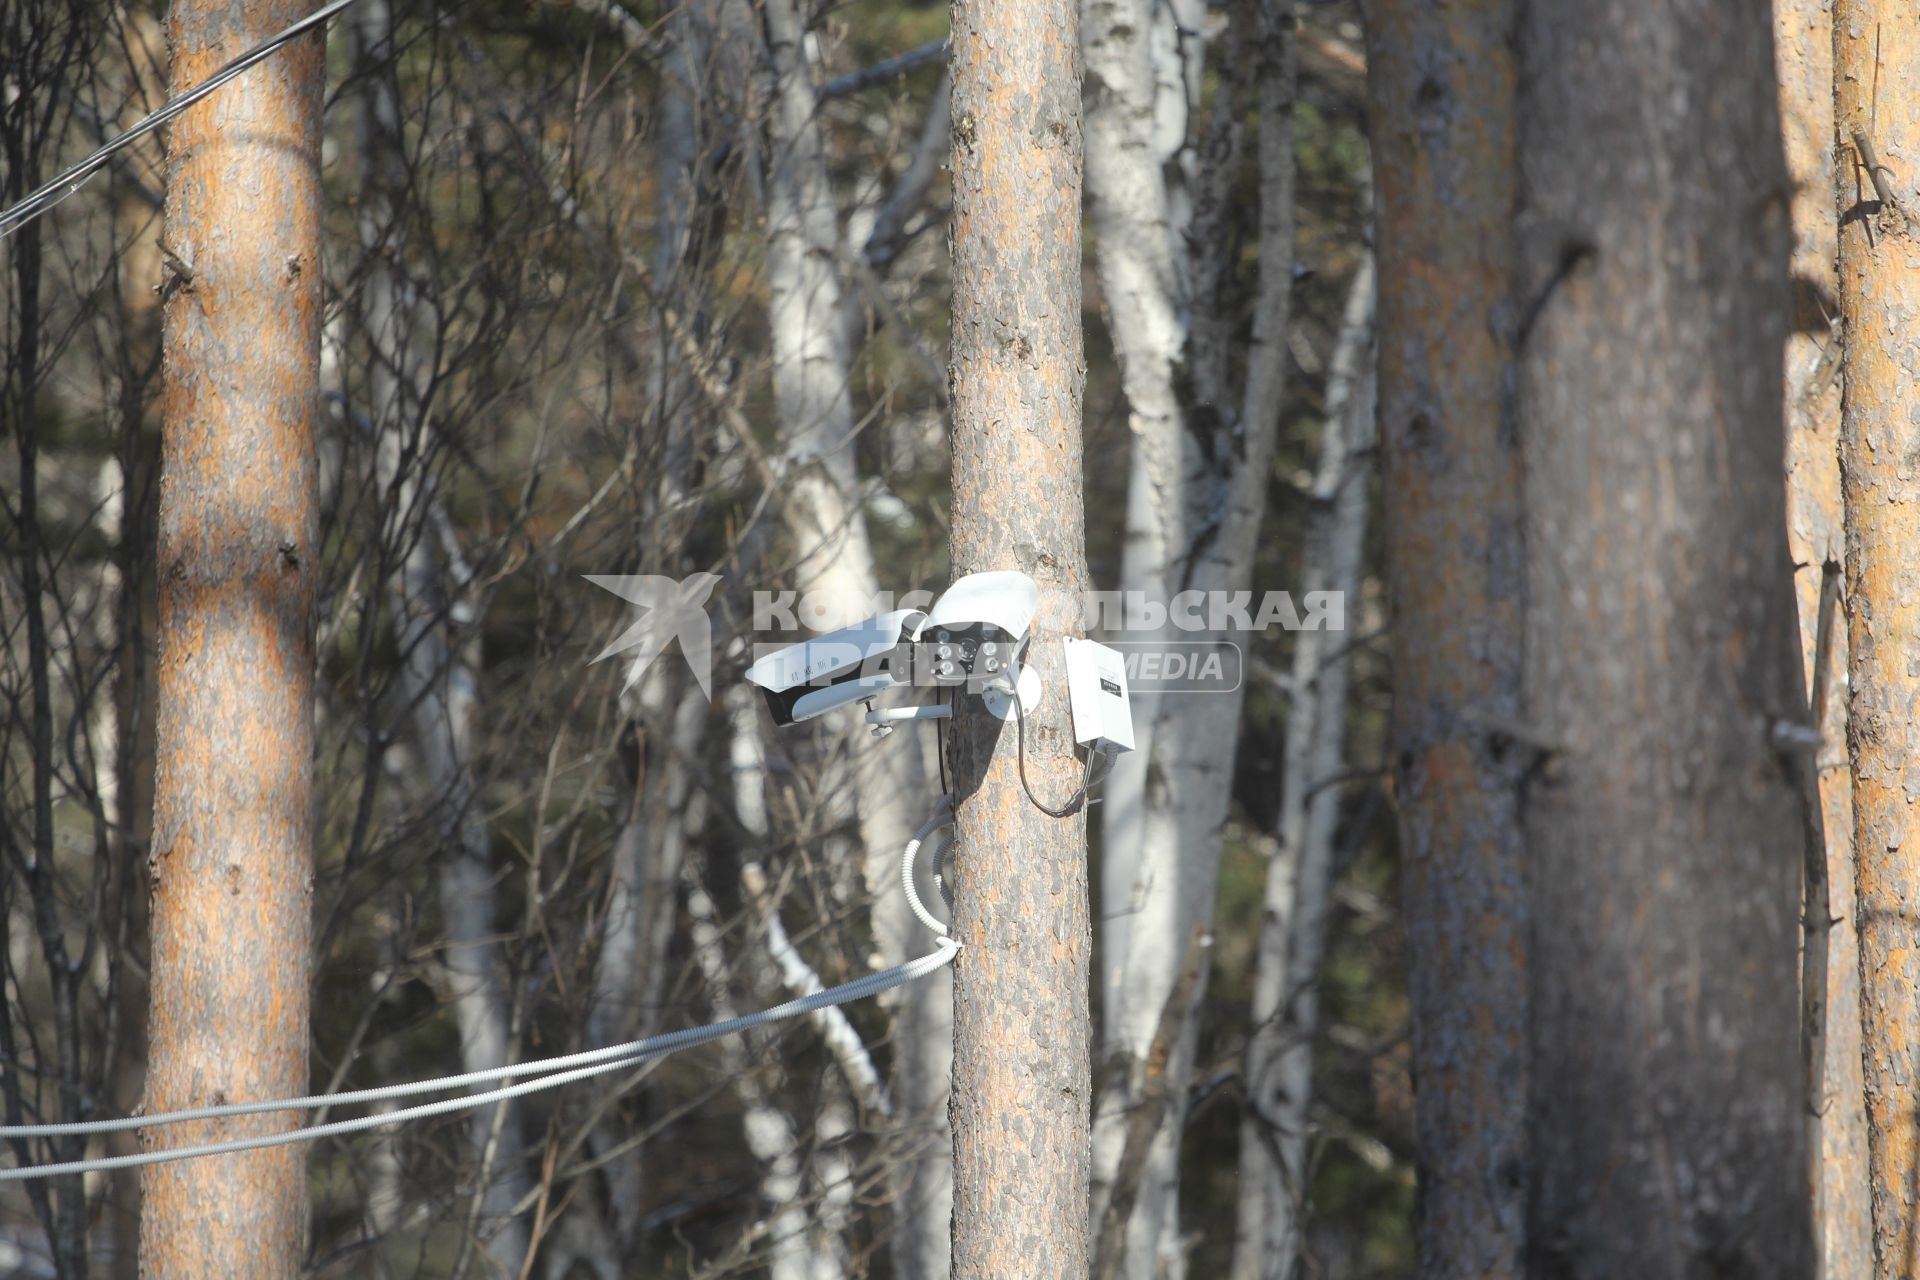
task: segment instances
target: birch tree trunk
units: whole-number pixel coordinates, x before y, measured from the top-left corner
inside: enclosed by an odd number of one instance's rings
[[[1292,1276],[1302,1248],[1314,1044],[1318,1029],[1319,983],[1342,791],[1335,781],[1344,766],[1351,633],[1314,630],[1296,634],[1283,764],[1280,845],[1298,856],[1271,862],[1256,965],[1252,1035],[1246,1051],[1245,1077],[1254,1106],[1242,1117],[1238,1226],[1232,1275],[1250,1280]],[[1326,419],[1312,495],[1315,503],[1298,582],[1299,590],[1339,592],[1351,627],[1360,584],[1372,454],[1374,271],[1371,255],[1364,253],[1352,283],[1330,371]]]
[[[655,1031],[676,918],[684,841],[678,813],[667,805],[671,755],[699,733],[686,719],[704,708],[681,670],[665,663],[655,665],[623,705],[636,741],[640,770],[628,783],[627,810],[612,846],[608,897],[595,964],[588,1040],[595,1048],[641,1037]],[[655,149],[658,177],[654,210],[653,289],[683,316],[698,317],[703,308],[702,271],[707,255],[697,229],[707,215],[717,97],[709,88],[719,39],[715,29],[725,0],[700,0],[677,9],[666,23]],[[665,340],[648,376],[654,428],[664,441],[662,466],[645,493],[649,528],[662,530],[652,551],[661,559],[639,566],[645,572],[667,572],[679,557],[665,558],[682,518],[664,514],[681,511],[690,482],[692,443],[703,423],[690,378],[671,342]],[[594,1152],[606,1160],[602,1174],[613,1237],[624,1258],[639,1248],[644,1194],[645,1148],[623,1149],[626,1133],[611,1115],[597,1127],[590,1141]],[[616,5],[607,13],[628,15]],[[676,573],[692,567],[679,561]]]
[[[1837,621],[1844,550],[1844,522],[1839,459],[1841,333],[1829,323],[1837,313],[1836,222],[1833,216],[1833,38],[1831,5],[1823,0],[1775,0],[1776,61],[1785,151],[1793,186],[1793,331],[1786,346],[1786,418],[1789,545],[1794,565],[1805,679],[1820,743],[1809,761],[1817,789],[1823,846],[1809,868],[1803,915],[1803,990],[1809,1054],[1809,1116],[1815,1224],[1822,1274],[1832,1280],[1872,1275],[1872,1244],[1861,1035],[1859,948],[1856,923],[1851,781],[1845,749],[1847,648],[1845,623]]]
[[[824,630],[851,623],[871,613],[878,586],[855,453],[849,333],[840,275],[841,235],[799,12],[790,0],[768,0],[763,7],[770,88],[766,133],[767,268],[775,403],[780,416],[785,492],[780,499],[793,540],[797,590],[829,605],[831,616],[815,619]],[[951,977],[943,972],[899,992],[895,1006],[900,1118],[910,1154],[897,1168],[892,1259],[901,1280],[943,1280],[949,1273],[948,1233],[952,1206],[950,1149],[944,1114],[951,1057]],[[918,740],[910,735],[876,741],[856,715],[827,752],[830,763],[822,784],[839,810],[856,815],[863,852],[862,878],[875,903],[875,932],[883,964],[902,963],[919,929],[893,887],[900,850],[919,821],[907,808],[924,790]]]
[[[1920,164],[1920,15],[1909,5],[1868,0],[1837,0],[1833,17],[1840,318],[1845,344],[1841,463],[1844,480],[1850,696],[1848,724],[1857,869],[1861,993],[1875,1272],[1883,1280],[1909,1276],[1920,1266],[1920,1226],[1914,1190],[1920,1167],[1920,938],[1913,897],[1920,847],[1920,792],[1913,765],[1920,748],[1913,711],[1920,692],[1920,593],[1915,586],[1915,556],[1920,544],[1920,485],[1910,460],[1917,437],[1912,407],[1920,401],[1920,358],[1913,335],[1920,330]]]
[[[1108,322],[1120,359],[1132,437],[1121,587],[1162,606],[1183,590],[1246,591],[1264,505],[1285,368],[1292,257],[1292,9],[1281,2],[1250,7],[1256,24],[1229,58],[1195,199],[1178,158],[1189,154],[1205,52],[1198,7],[1105,0],[1087,7],[1088,187]],[[1147,1060],[1189,936],[1212,919],[1243,695],[1237,692],[1168,699],[1145,687],[1135,692],[1136,751],[1121,758],[1106,790],[1102,879],[1103,1089],[1095,1128],[1095,1217],[1102,1216],[1129,1124],[1148,1082]],[[1124,1274],[1140,1277],[1183,1274],[1178,1202],[1178,1157],[1196,1028],[1189,1014],[1173,1043],[1164,1074],[1172,1101],[1151,1147],[1127,1235]],[[1253,339],[1245,379],[1236,392],[1226,375],[1225,348],[1237,341],[1238,305],[1221,296],[1231,272],[1223,259],[1233,217],[1225,194],[1239,174],[1241,113],[1257,104],[1260,262]],[[1168,623],[1148,642],[1206,638],[1181,634]]]
[[[409,180],[394,52],[392,12],[386,0],[365,0],[353,17],[361,74],[360,147],[365,169],[359,232],[370,268],[362,285],[362,321],[369,346],[369,415],[377,441],[377,468],[382,491],[394,505],[384,512],[389,543],[401,549],[399,570],[391,584],[397,643],[401,656],[397,680],[422,764],[425,800],[439,819],[436,885],[447,943],[443,959],[459,1027],[462,1071],[490,1070],[509,1061],[512,1037],[506,961],[499,942],[490,841],[473,774],[478,681],[469,573],[453,543],[431,475],[435,451],[427,434],[431,307],[417,305],[406,254]],[[525,1225],[505,1215],[528,1191],[517,1110],[506,1102],[474,1113],[470,1127],[482,1174],[483,1245],[492,1268],[517,1276],[528,1248]]]
[[[718,1042],[723,1072],[734,1081],[744,1107],[743,1130],[747,1148],[762,1166],[761,1195],[768,1216],[753,1229],[768,1238],[766,1262],[769,1280],[824,1280],[808,1238],[809,1215],[801,1199],[804,1170],[799,1141],[790,1117],[773,1102],[764,1064],[755,1061],[748,1043],[740,1037],[727,1037]],[[740,1016],[732,996],[728,967],[720,944],[714,904],[697,878],[689,896],[694,958],[703,975],[714,1021]],[[779,1086],[779,1072],[774,1072],[773,1089]]]
[[[1016,568],[1037,578],[1044,601],[1028,650],[1048,692],[1025,721],[1025,773],[1038,793],[1057,807],[1081,778],[1067,713],[1060,639],[1072,627],[1086,583],[1082,497],[1081,140],[1078,14],[1074,0],[955,0],[952,10],[953,573]],[[1088,993],[1090,937],[1084,820],[1048,818],[1023,793],[1013,725],[995,720],[975,698],[962,697],[952,728],[956,821],[953,934],[961,944],[954,1000],[954,1274],[962,1280],[1081,1275],[1087,1268],[1090,1047]]]
[[[681,748],[698,746],[706,706],[697,688],[658,667],[651,671],[635,699],[638,771],[626,797],[627,811],[610,849],[610,882],[593,977],[593,1003],[588,1019],[588,1042],[597,1048],[638,1038],[657,1031],[676,917],[685,845],[678,812],[669,806],[676,755]],[[624,1257],[640,1247],[646,1149],[620,1150],[628,1134],[610,1115],[596,1129],[590,1140],[595,1153],[608,1161],[602,1173],[613,1237]]]
[[[1529,1274],[1539,1275],[1805,1277],[1812,1267],[1796,951],[1804,804],[1793,744],[1807,734],[1787,573],[1781,436],[1788,220],[1769,24],[1727,21],[1726,7],[1701,0],[1662,5],[1606,0],[1585,6],[1531,6],[1522,14],[1515,247],[1519,269],[1516,412],[1526,470],[1525,737],[1506,746],[1532,757],[1522,785],[1532,909]],[[1663,104],[1662,123],[1649,131],[1646,104]]]
[[[1198,453],[1175,387],[1187,337],[1180,316],[1192,303],[1185,286],[1183,226],[1176,226],[1166,167],[1188,140],[1187,118],[1198,100],[1183,91],[1162,111],[1154,55],[1165,47],[1157,32],[1177,21],[1173,7],[1139,0],[1097,0],[1084,6],[1087,144],[1086,185],[1106,322],[1116,349],[1129,412],[1130,452],[1120,588],[1158,602],[1172,600],[1192,540],[1184,489]],[[1164,786],[1148,787],[1150,765],[1156,758],[1159,694],[1148,685],[1132,688],[1136,751],[1120,757],[1105,787],[1100,905],[1102,1017],[1098,1100],[1093,1124],[1093,1221],[1104,1219],[1133,1110],[1139,1105],[1150,1047],[1189,932],[1212,919],[1220,844],[1217,832],[1192,832],[1182,841],[1169,821],[1172,798]],[[1155,1275],[1160,1247],[1178,1237],[1178,1127],[1183,1118],[1184,1049],[1192,1037],[1182,1024],[1169,1056],[1169,1114],[1148,1150],[1133,1213],[1126,1225],[1121,1274],[1139,1280]],[[1177,119],[1178,129],[1161,127],[1162,116]]]
[[[167,242],[181,266],[165,308],[157,706],[149,1072],[144,1106],[151,1112],[304,1093],[307,1079],[313,800],[314,598],[319,546],[313,425],[318,405],[320,298],[320,152],[324,49],[320,36],[307,36],[176,121],[169,142]],[[148,1168],[142,1181],[142,1271],[155,1277],[297,1277],[302,1269],[307,1220],[304,1147],[290,1146]],[[169,16],[173,93],[202,81],[220,64],[306,15],[295,0],[209,0],[174,6]],[[169,1141],[192,1142],[286,1129],[288,1116],[263,1116],[175,1129]]]

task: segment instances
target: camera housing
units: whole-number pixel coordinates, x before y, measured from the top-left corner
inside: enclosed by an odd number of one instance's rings
[[[760,658],[747,670],[746,679],[764,690],[775,724],[789,726],[908,685],[963,687],[988,696],[1020,687],[1027,706],[1037,694],[1037,679],[1018,664],[1040,604],[1038,587],[1031,577],[1018,571],[989,571],[961,577],[936,601],[931,611],[898,610],[792,645]]]
[[[927,616],[918,610],[895,610],[762,656],[746,671],[746,679],[763,690],[776,725],[796,724],[912,683],[913,639]]]
[[[944,685],[969,684],[976,688],[1010,681],[1038,609],[1040,591],[1031,577],[1018,571],[989,571],[963,576],[935,603],[919,633],[915,668],[933,683]]]
[[[959,579],[937,600],[928,614],[922,630],[945,628],[956,631],[971,627],[991,628],[1014,640],[1024,640],[1037,614],[1040,599],[1038,584],[1028,575],[1020,571],[1001,570],[972,573]]]

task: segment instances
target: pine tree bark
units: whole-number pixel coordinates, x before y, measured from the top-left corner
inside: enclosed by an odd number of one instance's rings
[[[1081,133],[1077,4],[1070,0],[956,0],[952,11],[953,573],[1016,568],[1036,577],[1044,597],[1028,651],[1046,686],[1045,698],[1025,719],[1027,777],[1043,801],[1058,807],[1080,783],[1065,694],[1060,638],[1077,630],[1086,576],[1082,496]],[[1088,890],[1084,817],[1049,818],[1024,795],[1016,757],[1017,726],[994,719],[976,698],[962,697],[952,736],[957,803],[953,933],[963,946],[955,978],[952,1116],[955,1149],[953,1274],[961,1280],[998,1280],[1087,1274],[1090,1067]]]
[[[1787,210],[1768,24],[1732,22],[1709,0],[1656,5],[1606,0],[1582,6],[1381,4],[1371,59],[1382,212],[1382,399],[1396,614],[1396,726],[1420,1113],[1422,1275],[1803,1277],[1812,1265],[1795,947],[1806,813],[1794,745],[1808,736],[1786,577],[1781,439]]]
[[[1884,1280],[1912,1276],[1920,1264],[1915,1182],[1920,1176],[1920,930],[1915,918],[1916,869],[1920,867],[1920,780],[1913,765],[1920,748],[1914,713],[1920,687],[1920,592],[1916,588],[1916,548],[1920,548],[1920,488],[1912,464],[1920,389],[1920,253],[1920,165],[1920,12],[1892,0],[1837,0],[1833,21],[1840,318],[1845,341],[1841,461],[1844,481],[1850,696],[1848,725],[1856,852],[1865,1081],[1876,1274]]]
[[[319,178],[324,42],[315,34],[292,44],[171,127],[166,240],[177,264],[163,322],[166,363],[159,533],[159,607],[150,1041],[147,1111],[303,1094],[307,1081],[313,757],[314,584],[319,555],[313,423],[318,393],[320,309]],[[151,1166],[143,1180],[141,1248],[147,1276],[298,1276],[303,1259],[307,1209],[302,1146]],[[169,16],[174,94],[203,80],[221,63],[307,14],[298,0],[210,0],[174,6]],[[275,1115],[169,1129],[165,1141],[182,1143],[284,1130],[291,1118]]]
[[[1526,1183],[1527,977],[1528,917],[1519,808],[1526,750],[1491,727],[1520,722],[1524,529],[1519,448],[1507,386],[1514,356],[1511,262],[1505,224],[1516,195],[1514,0],[1474,0],[1442,10],[1415,0],[1384,0],[1369,13],[1369,93],[1379,235],[1379,413],[1393,642],[1395,792],[1399,814],[1416,1094],[1417,1274],[1430,1280],[1521,1275]]]
[[[1731,20],[1724,4],[1603,2],[1526,8],[1520,27],[1517,399],[1526,501],[1526,690],[1524,811],[1532,905],[1529,1271],[1546,1275],[1801,1277],[1812,1269],[1796,952],[1805,811],[1793,743],[1807,732],[1786,557],[1781,429],[1788,213],[1768,22]]]
[[[1829,0],[1775,0],[1776,64],[1785,153],[1793,186],[1792,331],[1786,350],[1786,454],[1789,546],[1793,561],[1805,684],[1812,693],[1812,723],[1821,740],[1809,763],[1819,805],[1821,845],[1808,865],[1803,928],[1803,1003],[1807,1027],[1812,1195],[1822,1275],[1837,1280],[1871,1275],[1872,1262],[1853,855],[1851,779],[1845,750],[1847,649],[1844,621],[1837,619],[1845,538],[1838,449],[1841,412],[1835,262],[1837,243],[1832,204],[1834,163],[1832,6]]]

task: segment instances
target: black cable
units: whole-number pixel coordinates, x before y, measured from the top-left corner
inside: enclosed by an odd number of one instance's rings
[[[282,46],[316,28],[354,1],[333,0],[328,4],[226,64],[207,79],[142,119],[125,133],[107,143],[0,214],[0,240],[74,194],[86,180],[120,150],[175,117],[240,74],[264,60]]]
[[[1080,788],[1063,807],[1055,808],[1039,800],[1027,777],[1025,766],[1025,752],[1024,707],[1017,689],[1010,694],[1014,703],[1017,726],[1017,748],[1018,770],[1022,785],[1031,802],[1044,813],[1054,818],[1063,818],[1071,816],[1083,808],[1087,799],[1087,787],[1085,779]],[[1088,753],[1086,778],[1091,778],[1092,752]]]
[[[1117,763],[1118,755],[1102,747],[1089,745],[1086,774],[1083,780],[1083,789],[1089,793],[1109,776]],[[1094,765],[1094,756],[1097,752],[1100,758],[1100,763],[1097,770]],[[1098,802],[1089,798],[1089,804]]]
[[[952,797],[952,789],[949,781],[946,754],[947,735],[952,722],[951,716],[938,721],[936,739],[936,750],[941,782],[941,795]],[[943,705],[952,706],[951,687],[942,689],[941,700]]]

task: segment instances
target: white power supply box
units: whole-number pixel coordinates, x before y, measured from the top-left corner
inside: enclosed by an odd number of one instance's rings
[[[1097,642],[1068,637],[1064,641],[1070,706],[1076,741],[1111,754],[1135,749],[1125,662],[1120,652]]]

